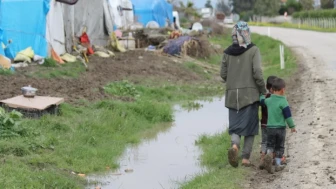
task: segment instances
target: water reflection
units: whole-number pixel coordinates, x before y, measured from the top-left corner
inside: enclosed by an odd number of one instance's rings
[[[146,138],[140,145],[129,147],[125,152],[120,160],[120,168],[111,173],[104,175],[98,175],[90,177],[88,181],[101,183],[102,188],[115,189],[158,189],[163,188],[167,189],[174,188],[178,188],[180,182],[184,182],[192,178],[192,176],[206,170],[200,164],[199,157],[201,152],[199,148],[195,146],[195,142],[201,134],[213,134],[224,131],[227,124],[228,113],[224,106],[224,98],[215,98],[212,102],[198,101],[193,104],[198,104],[200,109],[196,110],[191,109],[187,110],[181,107],[175,106],[175,122],[171,125],[162,125],[155,131],[150,131],[143,136]],[[88,187],[89,188],[95,188],[96,184]]]

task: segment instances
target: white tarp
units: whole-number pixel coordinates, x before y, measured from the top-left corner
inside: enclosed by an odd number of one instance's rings
[[[133,5],[131,1],[129,0],[108,0],[109,2],[110,8],[110,12],[113,18],[115,24],[117,28],[121,28],[128,29],[134,22],[134,16]],[[122,8],[130,9],[132,10],[121,10]]]
[[[64,54],[65,52],[65,36],[64,29],[63,14],[62,3],[56,2],[55,0],[51,0],[50,3],[50,9],[47,16],[46,31],[46,38],[48,43],[49,49],[49,54],[50,52],[50,46],[54,49],[56,53],[60,54]]]
[[[109,34],[111,31],[113,20],[110,15],[111,15],[107,6],[107,0],[80,0],[74,5],[67,5],[63,4],[63,13],[65,30],[66,46],[67,51],[70,52],[72,51],[72,46],[74,37],[79,39],[85,27],[90,40],[91,44],[105,46],[108,44]]]

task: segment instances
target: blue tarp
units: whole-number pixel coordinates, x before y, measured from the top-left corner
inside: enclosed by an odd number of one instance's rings
[[[14,58],[18,52],[27,48],[31,46],[36,54],[44,57],[47,56],[47,42],[45,37],[46,33],[46,17],[49,10],[49,4],[50,0],[0,0],[0,39],[4,44],[8,44],[8,40],[12,41],[5,53],[6,56],[10,58]],[[0,50],[0,54],[4,54],[3,50]]]
[[[134,10],[134,15],[138,22],[142,23],[145,27],[149,21],[154,21],[158,23],[160,27],[165,27],[166,22],[167,18],[172,24],[173,22],[173,6],[165,0],[131,0],[133,4]]]

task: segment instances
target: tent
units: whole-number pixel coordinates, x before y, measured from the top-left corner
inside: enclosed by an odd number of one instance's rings
[[[173,6],[165,0],[132,0],[133,5],[134,9],[134,16],[136,20],[145,26],[151,21],[154,21],[158,23],[160,27],[165,27],[169,24],[173,24]]]
[[[113,30],[113,18],[109,8],[108,0],[80,0],[74,5],[69,5],[63,4],[63,15],[65,34],[65,38],[66,50],[71,53],[72,49],[73,39],[80,37],[85,28],[88,35],[92,44],[105,46],[108,43],[109,35]]]
[[[72,46],[75,38],[80,36],[84,28],[89,36],[92,44],[103,45],[107,45],[108,41],[108,34],[112,32],[114,23],[112,15],[110,12],[108,0],[80,0],[74,5],[69,5],[52,0],[0,0],[0,44],[7,45],[10,39],[12,42],[5,51],[0,47],[0,54],[10,58],[14,58],[18,52],[31,46],[36,55],[44,57],[50,55],[50,49],[53,48],[57,54],[61,54],[72,51]]]
[[[51,0],[50,3],[50,7],[49,12],[47,16],[46,31],[46,38],[49,45],[48,46],[48,52],[51,52],[49,51],[52,47],[53,48],[57,54],[63,54],[66,52],[65,49],[65,35],[64,31],[63,12],[63,4],[55,1],[56,0]]]
[[[3,44],[7,45],[9,40],[11,40],[11,43],[5,52],[0,52],[1,53],[10,58],[14,58],[15,55],[20,51],[28,47],[32,47],[36,54],[42,56],[47,56],[47,41],[45,37],[46,33],[46,16],[49,11],[49,0],[2,0],[0,4],[0,39]]]
[[[134,22],[134,18],[133,5],[131,1],[129,0],[109,0],[109,5],[111,16],[112,17],[114,21],[114,25],[118,28],[128,29]]]

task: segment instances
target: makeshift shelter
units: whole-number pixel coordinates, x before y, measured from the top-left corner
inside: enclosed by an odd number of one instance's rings
[[[48,52],[50,52],[50,49],[53,48],[56,53],[59,54],[63,54],[66,52],[65,49],[65,34],[64,30],[63,13],[63,4],[55,1],[56,0],[51,0],[50,3],[50,7],[49,12],[47,16],[47,21],[46,28],[47,26],[46,33],[46,37],[48,44],[49,48]],[[49,53],[47,54],[50,55]]]
[[[88,35],[90,39],[91,44],[100,45],[104,46],[108,44],[109,35],[113,30],[113,20],[112,15],[109,8],[108,0],[80,0],[74,5],[67,5],[63,4],[63,15],[65,31],[65,38],[66,50],[71,53],[72,49],[72,46],[74,42],[74,39],[80,37],[84,29]]]
[[[35,54],[42,56],[47,56],[47,41],[45,37],[46,33],[46,16],[49,11],[49,0],[2,0],[0,3],[0,39],[3,44],[7,45],[9,40],[11,43],[8,47],[5,52],[0,52],[4,55],[10,58],[14,58],[17,53],[22,50],[30,46],[34,50]]]
[[[133,5],[131,1],[129,0],[108,0],[111,16],[113,18],[114,24],[117,27],[115,28],[119,28],[128,29],[134,22],[134,18]]]
[[[173,23],[173,6],[165,0],[132,0],[133,5],[134,9],[134,16],[136,21],[139,22],[145,26],[151,21],[154,21],[158,23],[160,27],[165,27]]]

